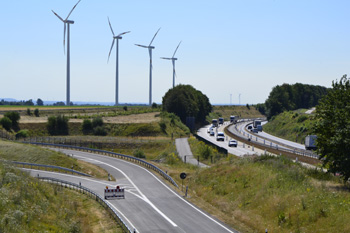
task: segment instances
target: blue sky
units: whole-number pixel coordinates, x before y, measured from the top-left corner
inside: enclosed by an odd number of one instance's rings
[[[241,94],[241,104],[252,104],[264,102],[273,87],[285,83],[293,84],[297,82],[330,87],[333,80],[338,79],[349,71],[350,65],[350,32],[349,17],[350,1],[299,0],[228,0],[210,1],[204,0],[184,1],[137,0],[131,1],[103,0],[98,1],[82,0],[69,18],[76,22],[71,27],[71,101],[114,102],[115,88],[115,50],[108,64],[107,60],[112,38],[107,19],[109,15],[115,33],[130,31],[120,42],[119,47],[120,90],[119,99],[121,103],[148,103],[149,61],[147,50],[133,44],[148,44],[159,27],[162,27],[153,43],[153,101],[160,103],[166,91],[172,87],[172,66],[170,61],[160,59],[160,57],[171,57],[178,43],[183,40],[177,52],[176,70],[177,74],[176,84],[190,84],[208,96],[212,104],[230,103],[230,93],[234,104],[238,103],[238,95]],[[77,1],[69,0],[26,0],[10,1],[0,0],[0,28],[1,32],[0,55],[0,98],[14,98],[20,100],[35,99],[66,101],[66,58],[63,52],[63,24],[50,10],[57,12],[64,19]]]

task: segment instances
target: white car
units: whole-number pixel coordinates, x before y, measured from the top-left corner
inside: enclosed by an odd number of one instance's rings
[[[213,128],[212,127],[208,127],[207,129],[207,133],[211,133],[209,132],[213,130]]]
[[[209,134],[211,136],[215,136],[215,133],[213,129],[212,129]]]
[[[237,145],[238,145],[236,140],[232,139],[230,140],[229,141],[228,146],[231,147],[237,147]]]
[[[224,141],[225,140],[225,136],[223,132],[218,132],[216,137],[216,141]]]

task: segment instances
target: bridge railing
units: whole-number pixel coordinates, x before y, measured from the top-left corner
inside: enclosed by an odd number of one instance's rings
[[[95,200],[103,206],[110,213],[113,218],[121,227],[124,233],[133,233],[127,225],[111,205],[103,199],[100,195],[93,191],[83,186],[70,182],[54,178],[48,177],[37,177],[38,179],[52,183],[59,185],[66,188],[71,188],[79,191],[90,196],[95,198]]]

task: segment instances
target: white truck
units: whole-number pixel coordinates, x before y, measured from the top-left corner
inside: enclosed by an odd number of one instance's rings
[[[309,135],[305,137],[305,149],[308,150],[315,150],[317,149],[316,144],[317,136],[315,135]]]

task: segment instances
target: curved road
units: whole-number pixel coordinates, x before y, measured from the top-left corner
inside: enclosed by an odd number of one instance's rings
[[[95,164],[103,168],[116,178],[116,182],[101,181],[95,179],[42,171],[30,171],[33,176],[39,175],[61,179],[85,186],[90,189],[103,196],[105,186],[114,187],[118,185],[126,190],[125,199],[113,200],[109,200],[110,204],[114,207],[123,219],[130,229],[134,229],[138,232],[150,233],[167,232],[183,232],[220,233],[237,232],[201,210],[189,202],[174,191],[169,186],[148,170],[136,164],[123,160],[96,154],[71,150],[56,149],[67,154],[72,155],[76,158]]]

